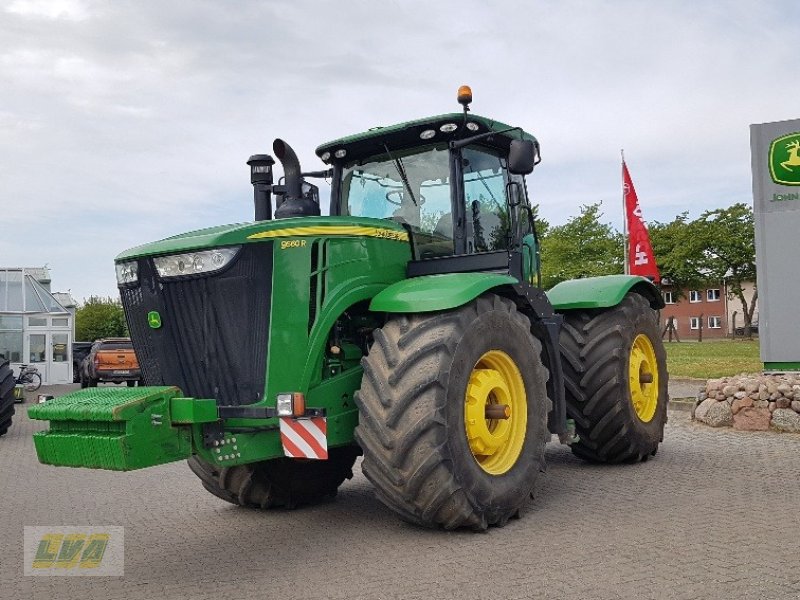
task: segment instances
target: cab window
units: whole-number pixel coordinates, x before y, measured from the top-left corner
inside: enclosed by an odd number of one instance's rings
[[[509,243],[509,213],[506,195],[506,161],[496,153],[488,149],[469,146],[462,150],[462,164],[464,183],[466,226],[466,243],[467,253],[475,253],[507,250]]]

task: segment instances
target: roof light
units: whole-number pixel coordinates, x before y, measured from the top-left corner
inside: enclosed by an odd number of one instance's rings
[[[434,129],[428,129],[421,132],[419,137],[424,140],[426,140],[430,139],[434,137],[436,133]]]
[[[454,123],[447,123],[445,124],[444,124],[439,128],[441,132],[448,133],[452,132],[457,130],[458,126]]]
[[[473,122],[468,122],[466,125],[467,129],[471,131],[477,131],[479,130],[479,126],[477,123]]]
[[[339,149],[335,151],[334,156],[337,158],[343,158],[345,157],[347,153],[346,149]]]
[[[323,162],[327,162],[330,158],[331,155],[329,151],[325,151],[320,157]]]
[[[457,98],[458,102],[466,108],[473,100],[472,91],[470,87],[466,85],[463,85],[458,88],[458,93]]]

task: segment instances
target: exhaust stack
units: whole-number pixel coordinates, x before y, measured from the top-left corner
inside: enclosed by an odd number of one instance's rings
[[[309,216],[320,216],[320,205],[308,195],[303,195],[303,180],[299,161],[293,149],[284,141],[278,138],[273,142],[273,149],[274,153],[283,166],[285,178],[285,194],[282,201],[278,201],[275,212],[275,219],[294,217]]]

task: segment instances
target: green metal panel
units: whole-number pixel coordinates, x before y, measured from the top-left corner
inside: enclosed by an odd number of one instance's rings
[[[217,402],[213,399],[197,399],[191,398],[173,397],[171,400],[171,423],[176,424],[210,423],[218,420]]]
[[[174,427],[170,421],[171,400],[182,395],[177,387],[162,386],[134,388],[94,388],[77,391],[62,397],[28,408],[29,418],[50,421],[50,430],[34,433],[34,442],[40,462],[51,465],[97,468],[126,471],[186,459],[191,455],[191,431],[189,427]]]
[[[764,371],[800,371],[800,362],[764,362]]]
[[[626,275],[611,275],[605,276],[570,280],[558,284],[546,293],[548,298],[556,311],[580,309],[606,308],[618,305],[628,292],[634,291],[643,295],[650,301],[651,307],[658,309],[664,307],[663,299],[658,289],[653,283],[643,277]]]
[[[117,262],[144,256],[186,252],[218,247],[260,242],[266,239],[281,239],[329,236],[380,238],[397,242],[408,242],[408,235],[401,225],[388,220],[362,217],[347,217],[325,216],[323,217],[305,217],[219,226],[186,233],[143,245],[124,251],[115,258]]]
[[[464,305],[483,293],[496,287],[518,283],[517,279],[508,275],[481,273],[448,273],[405,279],[387,288],[375,296],[370,305],[370,310],[378,312],[403,313],[428,312],[449,309]]]

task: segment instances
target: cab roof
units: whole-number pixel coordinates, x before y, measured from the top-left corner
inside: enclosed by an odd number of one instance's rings
[[[356,158],[378,154],[386,151],[385,146],[392,150],[422,145],[452,141],[486,133],[490,131],[498,132],[498,135],[480,141],[480,143],[507,149],[512,139],[526,139],[536,142],[535,137],[523,130],[489,118],[469,113],[465,117],[463,113],[449,113],[441,115],[414,120],[384,127],[375,127],[364,132],[337,139],[321,145],[316,149],[316,154],[326,163],[344,163]],[[424,139],[419,136],[428,129],[434,132],[432,137]],[[343,151],[344,156],[335,156]],[[447,131],[454,126],[454,131]],[[447,127],[442,131],[443,125]]]

